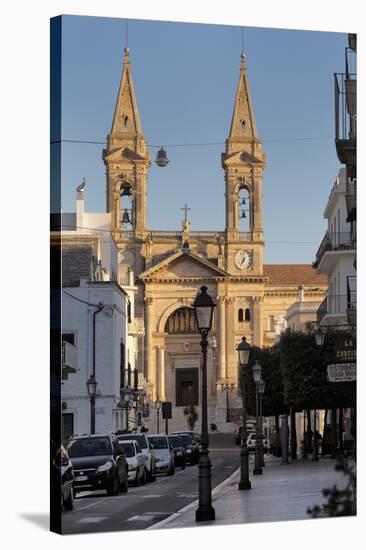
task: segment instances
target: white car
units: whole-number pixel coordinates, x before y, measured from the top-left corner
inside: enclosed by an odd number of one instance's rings
[[[143,454],[137,442],[133,440],[129,440],[121,439],[119,443],[123,451],[127,461],[128,465],[128,481],[138,485],[146,483],[146,474],[145,459]]]
[[[251,433],[247,439],[247,446],[249,451],[255,451],[256,445],[256,433]],[[260,434],[260,438],[262,441],[263,450],[266,454],[268,451],[268,442],[264,435],[265,434]]]
[[[174,454],[169,444],[168,436],[159,434],[154,435],[149,435],[148,438],[149,442],[152,446],[153,450],[156,460],[156,467],[157,473],[165,473],[168,475],[174,475],[175,471],[174,460]]]

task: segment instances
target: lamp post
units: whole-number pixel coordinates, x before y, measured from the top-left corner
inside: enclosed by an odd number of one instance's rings
[[[202,363],[202,407],[201,450],[199,465],[199,505],[195,516],[197,522],[215,520],[215,512],[211,502],[211,463],[209,457],[208,444],[209,446],[208,427],[207,396],[207,351],[208,343],[207,336],[211,329],[214,309],[215,305],[210,295],[207,294],[207,286],[201,286],[201,293],[197,294],[196,298],[193,305],[197,327],[201,335]]]
[[[159,416],[162,403],[160,399],[158,398],[157,398],[154,404],[156,412],[157,412],[157,433],[160,433],[159,426]]]
[[[87,389],[90,400],[91,409],[90,428],[90,432],[91,434],[95,434],[95,400],[97,383],[94,375],[91,375],[88,380],[87,383]]]
[[[318,444],[317,425],[317,414],[316,409],[314,409],[313,414],[313,425],[314,429],[313,438],[313,452],[312,461],[319,461],[318,452]]]
[[[235,389],[235,384],[231,383],[222,383],[220,387],[221,387],[221,391],[226,391],[226,418],[225,422],[227,423],[231,422],[230,408],[229,405],[229,391],[231,392]]]
[[[121,388],[120,393],[122,410],[123,408],[125,411],[126,427],[126,431],[130,430],[129,429],[129,411],[133,404],[132,402],[133,398],[133,395],[131,390],[127,387],[125,388]]]
[[[262,379],[258,384],[259,404],[259,408],[260,428],[260,432],[261,436],[260,441],[260,462],[262,467],[265,467],[264,456],[263,441],[262,437],[263,433],[263,396],[265,389],[265,381]]]
[[[256,361],[252,369],[253,377],[255,385],[256,393],[256,433],[255,456],[255,466],[253,471],[253,475],[261,475],[263,472],[261,466],[261,458],[260,439],[261,433],[260,435],[259,406],[259,384],[261,380],[261,374],[262,368],[260,364]]]
[[[241,440],[240,463],[240,479],[238,487],[239,490],[247,490],[251,489],[251,483],[249,479],[249,460],[247,444],[246,421],[246,403],[245,380],[245,369],[248,363],[251,346],[246,341],[246,337],[242,337],[242,341],[237,347],[240,369],[240,375],[242,399],[242,425]]]

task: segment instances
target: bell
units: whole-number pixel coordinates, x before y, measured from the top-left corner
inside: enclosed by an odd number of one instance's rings
[[[126,210],[125,208],[122,216],[122,220],[121,223],[124,224],[131,224],[131,222],[127,208]]]
[[[246,215],[244,210],[241,211],[241,217],[240,215],[241,219],[247,218],[246,217]]]
[[[130,187],[126,187],[128,186],[122,188],[121,196],[131,196],[131,192]]]
[[[246,205],[246,200],[244,197],[242,200],[242,204],[241,202],[242,205]]]
[[[161,147],[157,154],[155,161],[156,164],[160,167],[165,167],[169,162],[166,151]]]

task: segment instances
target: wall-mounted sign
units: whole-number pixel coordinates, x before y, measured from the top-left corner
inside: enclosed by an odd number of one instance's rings
[[[350,334],[345,333],[343,334],[337,334],[335,341],[335,363],[356,363],[356,339]]]
[[[105,407],[96,407],[95,409],[95,413],[98,415],[104,415],[105,413]]]
[[[350,382],[356,380],[356,363],[339,363],[335,364],[327,365],[327,378],[329,382]]]

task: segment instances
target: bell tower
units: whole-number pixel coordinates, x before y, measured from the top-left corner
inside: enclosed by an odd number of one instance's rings
[[[247,271],[258,275],[263,273],[263,250],[262,201],[262,176],[265,165],[265,156],[262,150],[262,145],[258,136],[252,103],[248,83],[245,52],[241,56],[240,72],[229,136],[226,141],[226,149],[222,156],[222,166],[225,171],[226,223],[226,269],[231,273],[242,274]],[[244,230],[241,226],[243,221],[247,222]]]
[[[123,230],[132,230],[137,235],[143,235],[146,230],[147,200],[147,171],[151,163],[146,140],[142,132],[134,86],[129,55],[129,48],[125,48],[122,74],[111,130],[107,137],[107,147],[103,151],[103,158],[106,168],[106,191],[107,211],[112,213],[113,234],[116,238],[120,237]]]

